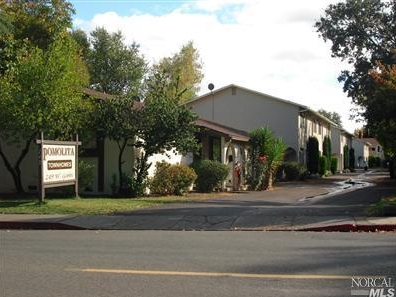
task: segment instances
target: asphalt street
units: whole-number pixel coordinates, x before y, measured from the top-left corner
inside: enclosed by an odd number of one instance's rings
[[[167,231],[0,231],[0,296],[15,297],[36,297],[134,296],[144,297],[161,296],[261,296],[351,296],[351,277],[376,275],[396,277],[396,237],[394,233],[328,233],[298,232],[215,232],[203,231],[189,232]]]

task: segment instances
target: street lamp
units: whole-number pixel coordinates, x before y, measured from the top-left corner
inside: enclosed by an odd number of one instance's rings
[[[212,97],[212,121],[214,121],[214,97],[213,92],[212,92],[214,88],[214,84],[213,83],[209,83],[208,88],[210,90]]]

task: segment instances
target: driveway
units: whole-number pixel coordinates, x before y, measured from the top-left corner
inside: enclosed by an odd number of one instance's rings
[[[351,230],[351,226],[356,230],[396,230],[396,217],[390,218],[373,218],[367,217],[366,210],[369,206],[383,198],[395,194],[395,184],[390,182],[386,172],[361,172],[348,175],[339,175],[329,178],[290,183],[278,183],[273,191],[264,191],[231,193],[230,195],[204,201],[187,203],[171,204],[138,211],[127,212],[110,215],[84,216],[67,215],[57,216],[32,216],[22,217],[14,214],[6,218],[6,226],[12,226],[12,221],[23,223],[14,226],[37,226],[41,224],[43,228],[63,228],[117,230],[336,230],[340,230],[340,226],[344,226],[346,231]]]
[[[394,191],[393,187],[383,182],[386,178],[386,173],[363,173],[351,175],[342,175],[329,179],[292,183],[280,183],[271,191],[248,192],[236,193],[228,196],[201,202],[174,204],[161,207],[126,213],[117,213],[114,217],[123,217],[113,226],[122,229],[154,229],[177,230],[269,230],[298,229],[304,226],[313,226],[318,223],[323,224],[343,223],[355,224],[366,221],[366,210],[368,206],[378,201],[383,197],[391,195]],[[340,182],[351,179],[356,180],[357,184]]]

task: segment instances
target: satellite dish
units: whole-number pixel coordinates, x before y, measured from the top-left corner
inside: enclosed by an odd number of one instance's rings
[[[211,92],[214,88],[214,84],[213,83],[209,83],[208,88]]]

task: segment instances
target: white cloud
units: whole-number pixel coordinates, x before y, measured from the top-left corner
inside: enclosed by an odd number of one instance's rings
[[[341,70],[346,67],[341,62],[330,57],[329,45],[325,44],[315,31],[314,24],[327,5],[335,1],[325,0],[310,0],[298,1],[288,0],[268,1],[246,0],[204,0],[187,3],[183,8],[161,16],[146,14],[138,14],[127,16],[119,16],[114,11],[96,15],[92,20],[79,20],[74,23],[88,32],[98,26],[103,26],[110,31],[122,30],[128,44],[134,41],[140,44],[142,52],[151,63],[178,51],[187,41],[193,40],[200,53],[204,66],[205,77],[202,83],[201,93],[206,93],[208,83],[213,82],[216,88],[234,83],[282,98],[298,102],[316,109],[323,108],[330,111],[336,111],[342,115],[343,122],[347,129],[352,130],[356,125],[348,120],[351,106],[350,101],[342,91],[342,86],[335,81]],[[221,10],[231,5],[241,5],[237,11],[233,10],[233,22],[227,24],[220,16]]]
[[[183,7],[186,9],[194,9],[203,10],[209,12],[214,12],[225,9],[225,8],[236,5],[245,5],[249,3],[253,3],[255,1],[253,0],[202,0],[196,0],[198,1],[193,1],[188,3]]]

